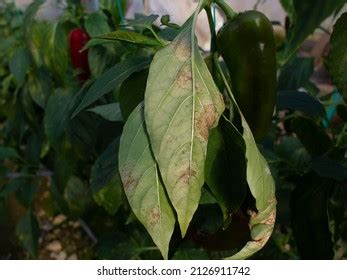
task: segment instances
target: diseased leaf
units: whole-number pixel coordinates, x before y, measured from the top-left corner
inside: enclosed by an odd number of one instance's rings
[[[274,227],[276,214],[275,183],[268,165],[265,159],[260,152],[255,141],[249,126],[237,104],[227,81],[219,64],[217,62],[218,70],[222,77],[234,109],[238,111],[240,115],[243,129],[243,137],[246,149],[245,152],[247,163],[246,176],[248,185],[252,195],[255,200],[256,211],[249,209],[250,220],[249,224],[251,232],[251,239],[238,253],[226,259],[246,259],[264,247],[264,246],[270,237]]]
[[[122,115],[120,109],[119,103],[112,103],[110,104],[109,104],[97,106],[88,110],[99,115],[105,119],[111,121],[122,121]]]
[[[87,92],[82,101],[74,112],[72,117],[76,116],[77,114],[107,93],[114,89],[133,73],[141,70],[145,67],[150,63],[150,59],[146,57],[136,57],[121,62],[112,67],[97,79]]]
[[[153,157],[149,140],[146,130],[144,119],[143,102],[135,109],[126,122],[120,142],[119,155],[119,169],[125,192],[132,210],[139,220],[145,227],[166,260],[168,257],[169,243],[174,229],[175,219],[174,214],[165,192],[159,173],[158,167]]]
[[[344,101],[347,102],[347,27],[347,13],[344,13],[338,20],[335,25],[330,41],[331,46],[328,58],[328,65],[329,71],[339,91],[343,97]]]
[[[217,125],[220,116],[224,109],[224,105],[222,97],[214,83],[205,63],[202,58],[194,35],[193,24],[188,21],[179,36],[169,45],[156,53],[150,68],[145,97],[145,119],[154,155],[156,159],[169,197],[177,213],[182,235],[183,237],[198,206],[201,194],[201,188],[204,183],[204,168],[209,130]]]
[[[242,124],[244,131],[243,136],[246,146],[247,172],[247,181],[253,197],[255,198],[256,204],[257,212],[250,211],[249,213],[251,216],[250,223],[251,234],[252,240],[247,243],[239,252],[227,259],[246,259],[264,247],[264,246],[270,237],[274,227],[276,211],[275,184],[269,167],[266,161],[259,151],[250,129],[244,117],[241,114],[242,120]]]

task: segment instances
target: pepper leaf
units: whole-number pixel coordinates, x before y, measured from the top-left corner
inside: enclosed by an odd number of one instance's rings
[[[188,20],[180,33],[172,43],[156,53],[150,68],[145,97],[145,119],[154,155],[157,161],[169,197],[177,213],[182,235],[183,237],[198,206],[201,194],[201,188],[204,183],[204,165],[210,129],[217,125],[220,116],[224,110],[224,105],[222,97],[213,81],[208,69],[200,54],[194,33],[195,17]]]
[[[222,77],[233,106],[239,112],[241,119],[243,130],[243,137],[246,149],[245,150],[245,154],[247,162],[246,173],[246,177],[251,193],[255,200],[256,211],[249,210],[250,220],[249,224],[251,232],[251,240],[236,254],[225,259],[246,259],[261,249],[267,242],[273,230],[276,216],[276,208],[275,185],[270,169],[265,159],[260,152],[255,141],[249,126],[239,107],[233,95],[229,85],[220,66],[216,60],[219,69],[218,70]]]
[[[119,103],[109,103],[111,104],[100,105],[90,109],[87,110],[90,111],[94,113],[99,115],[105,119],[111,121],[123,121],[120,108]]]
[[[329,71],[338,89],[342,95],[345,102],[347,102],[347,47],[346,49],[347,43],[347,32],[346,28],[347,24],[347,13],[344,13],[338,20],[334,26],[334,30],[330,39],[331,47],[328,59],[328,65]]]
[[[113,90],[133,73],[141,70],[149,64],[150,59],[143,57],[134,57],[121,62],[112,67],[99,77],[95,82],[90,88],[84,97],[82,101],[72,115],[72,118],[84,109],[99,99],[107,93]]]
[[[140,45],[145,46],[162,46],[162,43],[155,39],[142,34],[127,30],[118,30],[113,32],[96,37],[96,39],[110,40],[113,41],[122,41],[126,42]]]
[[[174,229],[175,217],[169,201],[160,178],[158,167],[153,157],[149,140],[146,130],[144,119],[143,103],[140,103],[129,117],[124,127],[120,142],[119,155],[119,169],[125,192],[132,210],[141,223],[143,224],[157,246],[160,250],[164,258],[168,258],[169,243]]]
[[[322,0],[318,1],[314,0],[308,0],[304,1],[300,0],[293,0],[293,6],[295,11],[294,22],[293,28],[290,33],[289,42],[285,50],[283,61],[286,62],[297,49],[309,35],[313,33],[318,26],[329,16],[335,11],[339,9],[347,0]]]

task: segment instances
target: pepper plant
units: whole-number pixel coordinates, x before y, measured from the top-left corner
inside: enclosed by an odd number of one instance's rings
[[[39,182],[43,176],[51,179],[50,190],[55,213],[64,213],[69,219],[82,221],[93,234],[93,258],[160,259],[174,259],[314,258],[333,258],[338,252],[338,244],[346,241],[345,203],[343,196],[346,179],[346,147],[345,62],[346,14],[341,15],[334,28],[329,55],[323,59],[338,90],[333,95],[339,97],[337,104],[318,95],[318,90],[309,78],[314,74],[313,59],[298,56],[300,46],[328,16],[337,15],[346,1],[340,0],[304,1],[280,1],[288,15],[285,36],[276,41],[271,21],[258,11],[236,12],[222,0],[200,0],[194,12],[182,26],[172,23],[168,15],[162,17],[160,29],[154,23],[159,20],[157,15],[135,15],[135,19],[125,19],[114,1],[100,1],[101,10],[88,15],[72,0],[59,21],[52,23],[35,21],[34,16],[42,1],[36,0],[24,14],[25,27],[18,29],[18,48],[10,61],[1,56],[2,105],[1,113],[6,129],[1,131],[1,160],[5,159],[0,198],[5,203],[14,193],[24,208],[24,213],[16,224],[16,233],[20,242],[33,258],[38,256],[38,224],[36,220],[36,199],[40,197]],[[197,16],[201,13],[207,13],[212,41],[210,52],[201,50],[195,34]],[[76,28],[88,42],[73,50],[69,45],[70,31]],[[221,30],[216,33],[212,12],[218,6],[228,19]],[[6,110],[7,104],[14,104],[14,110]],[[286,251],[289,245],[295,249]],[[329,115],[332,109],[334,120]]]

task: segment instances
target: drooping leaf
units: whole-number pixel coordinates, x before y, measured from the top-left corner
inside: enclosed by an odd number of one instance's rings
[[[317,118],[315,117],[323,116],[325,112],[324,108],[321,102],[316,98],[303,91],[289,90],[279,91],[277,94],[277,109],[289,109],[294,111],[298,111],[303,113],[310,117]]]
[[[120,108],[119,103],[111,103],[109,104],[97,106],[87,110],[93,112],[99,115],[105,119],[111,121],[123,121],[122,116]]]
[[[145,97],[145,119],[154,155],[157,161],[169,197],[177,213],[182,235],[184,236],[194,213],[198,206],[201,193],[201,188],[204,183],[204,168],[209,130],[217,125],[220,116],[224,109],[223,100],[200,54],[194,33],[192,21],[188,21],[179,36],[169,45],[156,53],[150,68]]]
[[[247,182],[251,193],[255,201],[256,211],[249,209],[248,212],[250,219],[249,225],[251,232],[251,239],[238,253],[226,259],[246,259],[264,247],[264,246],[270,237],[274,227],[276,215],[275,183],[268,164],[258,148],[248,124],[237,104],[226,78],[218,62],[216,60],[216,65],[223,80],[232,103],[233,108],[238,111],[240,116],[243,130],[243,137],[246,149],[245,154],[247,162],[246,175]]]
[[[140,104],[129,117],[125,125],[120,142],[119,155],[119,169],[125,192],[132,210],[139,220],[146,228],[153,240],[160,250],[164,258],[168,257],[169,243],[174,229],[175,219],[174,214],[160,178],[158,167],[153,157],[149,140],[146,130],[144,119],[143,104]]]
[[[288,44],[285,50],[283,61],[287,61],[291,56],[308,36],[313,33],[318,26],[329,16],[335,11],[341,8],[346,1],[344,0],[322,0],[318,1],[314,0],[308,0],[304,1],[300,0],[293,0],[293,4],[295,12],[295,17],[293,29],[291,31]]]
[[[25,79],[25,76],[30,66],[30,55],[27,49],[23,48],[18,48],[13,55],[9,63],[10,70],[19,85],[22,85]]]
[[[244,155],[245,147],[242,137],[232,125],[232,124],[223,118],[220,122],[220,127],[216,128],[212,130],[209,138],[205,168],[205,178],[207,184],[221,207],[225,222],[229,219],[232,213],[237,211],[245,198],[247,193],[246,170],[246,160]]]
[[[76,116],[80,112],[87,107],[107,93],[114,89],[133,73],[141,70],[145,67],[150,63],[150,59],[147,57],[136,57],[124,61],[117,64],[111,68],[98,78],[95,82],[90,88],[87,92],[82,101],[72,115],[72,117]]]
[[[154,47],[157,46],[162,46],[162,43],[156,39],[147,36],[133,31],[127,30],[117,30],[110,33],[99,36],[95,38],[97,39],[116,41],[122,41],[139,45],[144,46]]]
[[[91,187],[95,201],[102,206],[112,215],[116,213],[119,207],[122,203],[122,185],[118,169],[118,158],[119,142],[119,138],[116,138],[99,157],[94,164],[92,168],[91,175]]]
[[[347,40],[347,28],[346,30],[347,22],[347,13],[344,13],[338,20],[335,25],[330,41],[331,47],[328,58],[328,65],[329,71],[333,78],[334,82],[342,95],[345,102],[347,102]]]
[[[37,257],[38,249],[39,227],[38,223],[35,216],[33,214],[31,210],[28,210],[26,214],[21,218],[16,226],[16,230],[15,230],[17,238],[18,238],[24,248],[29,252],[32,257]]]

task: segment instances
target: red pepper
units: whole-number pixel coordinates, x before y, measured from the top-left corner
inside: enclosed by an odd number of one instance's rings
[[[90,71],[88,61],[88,50],[81,52],[80,51],[86,44],[89,40],[90,38],[86,32],[82,29],[80,28],[76,28],[72,30],[71,31],[69,35],[69,41],[71,60],[74,69],[78,70],[81,72],[78,76],[78,79],[83,82],[87,80],[90,76]]]

